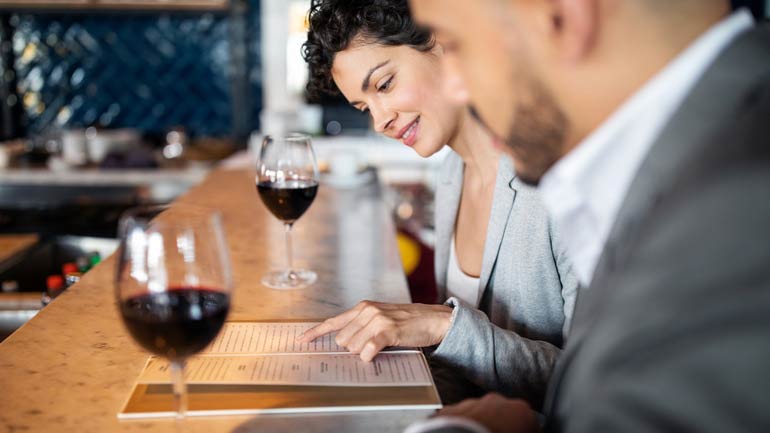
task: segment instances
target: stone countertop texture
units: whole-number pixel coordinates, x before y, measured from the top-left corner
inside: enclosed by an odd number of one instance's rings
[[[392,302],[409,302],[409,294],[396,247],[394,227],[377,185],[351,190],[338,190],[322,185],[313,205],[295,225],[293,232],[295,264],[313,269],[319,274],[318,282],[308,288],[290,291],[275,291],[262,286],[259,281],[265,270],[284,267],[285,261],[283,225],[268,212],[259,199],[254,183],[254,173],[249,170],[217,170],[175,202],[177,209],[185,205],[215,208],[222,212],[234,277],[233,302],[229,320],[250,320],[322,318],[342,312],[364,299]],[[173,432],[176,428],[174,420],[119,421],[117,417],[147,357],[125,330],[118,314],[113,287],[114,260],[110,257],[86,274],[83,278],[0,345],[0,432]],[[426,410],[333,414],[188,418],[183,426],[186,432],[399,432],[410,421],[427,416]]]

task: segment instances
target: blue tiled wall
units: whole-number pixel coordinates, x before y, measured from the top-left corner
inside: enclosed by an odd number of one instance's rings
[[[135,127],[147,132],[159,133],[176,126],[184,126],[192,135],[242,135],[257,127],[261,98],[260,65],[259,30],[259,0],[249,0],[239,12],[205,13],[175,13],[171,12],[141,13],[16,13],[10,18],[14,30],[13,43],[20,101],[24,109],[29,134],[45,132],[50,126],[77,127],[96,125],[107,127]]]

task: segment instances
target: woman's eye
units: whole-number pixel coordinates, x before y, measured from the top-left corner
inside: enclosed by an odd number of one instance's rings
[[[382,92],[389,89],[393,79],[393,76],[391,76],[386,82],[381,85],[378,89],[379,92]]]

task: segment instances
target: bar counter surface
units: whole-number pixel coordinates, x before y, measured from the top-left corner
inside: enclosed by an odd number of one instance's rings
[[[307,288],[290,291],[275,291],[262,286],[259,281],[265,271],[286,265],[283,225],[268,212],[259,199],[255,187],[253,170],[217,170],[175,202],[174,206],[193,205],[222,211],[234,277],[233,301],[229,320],[254,320],[322,318],[337,314],[365,299],[393,302],[409,302],[409,296],[396,245],[394,228],[378,185],[350,190],[339,190],[321,185],[318,196],[306,214],[295,224],[293,232],[295,264],[313,269],[318,273],[318,282]],[[170,419],[119,421],[117,416],[148,356],[129,336],[120,319],[114,297],[114,260],[110,257],[85,275],[81,280],[0,345],[0,432],[58,431],[67,432],[176,432],[175,422]],[[377,412],[189,418],[184,421],[184,432],[399,432],[410,422],[428,415],[428,411],[384,411]]]

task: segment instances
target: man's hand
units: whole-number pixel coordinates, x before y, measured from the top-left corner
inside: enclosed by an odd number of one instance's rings
[[[508,399],[498,394],[488,394],[480,399],[467,399],[455,405],[448,406],[438,412],[437,416],[452,416],[469,418],[481,424],[492,433],[535,433],[540,431],[535,412],[530,407],[524,400]]]
[[[383,349],[390,346],[425,347],[440,343],[444,338],[450,326],[452,311],[450,307],[443,305],[409,304],[392,304],[363,301],[353,308],[310,329],[298,337],[298,341],[306,343],[331,332],[339,331],[335,340],[337,344],[346,348],[351,352],[359,354],[362,360],[369,362]]]

